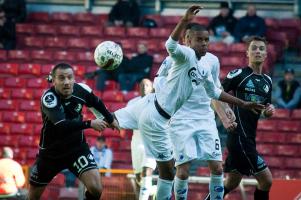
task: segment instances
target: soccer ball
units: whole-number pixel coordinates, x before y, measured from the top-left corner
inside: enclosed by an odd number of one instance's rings
[[[116,43],[112,41],[104,41],[97,46],[94,52],[94,59],[96,64],[101,68],[107,70],[113,70],[117,68],[120,64],[122,61],[123,57],[123,53],[121,47]]]

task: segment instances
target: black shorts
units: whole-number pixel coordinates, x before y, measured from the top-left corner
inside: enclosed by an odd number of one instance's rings
[[[268,167],[267,166],[265,162],[261,156],[257,153],[255,142],[251,141],[243,140],[238,137],[235,138],[231,137],[230,141],[227,141],[227,146],[229,153],[226,159],[224,169],[225,172],[239,172],[240,174],[249,176],[251,175],[255,175],[264,170]]]
[[[37,186],[45,186],[60,172],[65,169],[69,169],[76,177],[80,177],[81,174],[86,171],[92,169],[98,169],[97,165],[92,154],[89,149],[88,145],[84,145],[80,149],[70,156],[62,158],[56,159],[38,156],[31,170],[30,179],[30,184]]]

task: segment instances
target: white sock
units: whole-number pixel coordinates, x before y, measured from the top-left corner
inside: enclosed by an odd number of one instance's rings
[[[157,188],[156,200],[170,200],[172,196],[172,187],[173,181],[169,180],[166,180],[159,178],[158,177]]]
[[[210,195],[210,199],[223,199],[224,188],[223,181],[223,174],[221,175],[217,175],[211,174],[211,176],[209,186]]]
[[[141,183],[140,187],[139,200],[148,200],[149,198],[150,192],[152,185],[152,177],[150,176],[145,176],[147,177],[142,177]]]
[[[175,199],[178,200],[185,200],[187,199],[188,187],[188,179],[184,180],[179,179],[176,175],[174,185],[174,189]]]

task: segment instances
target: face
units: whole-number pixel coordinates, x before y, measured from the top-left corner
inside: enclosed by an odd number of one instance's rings
[[[96,141],[96,146],[98,149],[102,149],[105,145],[105,142],[101,141]]]
[[[153,86],[151,81],[147,79],[143,79],[141,83],[140,84],[140,92],[141,96],[144,96],[152,92],[153,90]]]
[[[139,54],[143,54],[143,53],[147,52],[147,48],[145,44],[140,43],[139,45],[138,43],[138,48],[137,49]]]
[[[207,31],[194,31],[190,30],[190,32],[187,44],[189,46],[193,49],[194,49],[197,55],[200,56],[204,56],[206,53],[208,49],[209,41],[209,32]]]
[[[227,17],[229,13],[229,9],[227,8],[221,8],[220,13],[222,17]]]
[[[254,16],[256,14],[256,10],[255,6],[251,5],[250,5],[247,10],[247,15],[250,16]]]
[[[73,91],[73,87],[75,80],[73,70],[70,68],[66,69],[57,69],[53,78],[53,83],[55,87],[55,90],[64,98],[70,97]]]
[[[262,41],[259,41],[253,40],[250,44],[247,51],[247,56],[249,59],[249,63],[251,63],[260,64],[264,62],[267,56],[266,44]]]
[[[292,73],[285,73],[284,77],[285,81],[290,82],[294,80],[294,74]]]

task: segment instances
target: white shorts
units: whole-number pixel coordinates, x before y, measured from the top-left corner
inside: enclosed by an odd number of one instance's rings
[[[213,119],[189,119],[185,120],[181,119],[172,119],[168,131],[171,138],[172,143],[174,152],[174,156],[176,160],[175,166],[177,166],[195,159],[207,160],[211,160],[222,161],[221,147],[215,120]]]
[[[134,131],[131,142],[131,150],[132,160],[132,164],[134,171],[135,174],[141,173],[144,166],[152,169],[154,170],[156,167],[156,161],[154,157],[152,156],[150,157],[146,156],[144,145],[142,140],[140,132],[138,130],[134,130]]]
[[[168,120],[159,114],[155,107],[154,102],[147,105],[147,107],[143,111],[140,117],[139,124],[138,124],[142,139],[145,147],[145,151],[147,156],[154,156],[157,161],[168,161],[173,159],[173,153],[170,138],[167,132],[168,124],[169,120]]]
[[[135,130],[133,129],[138,129],[138,123],[140,116],[143,111],[144,108],[147,107],[148,104],[152,104],[155,95],[152,93],[151,93],[133,103],[134,104],[129,105],[114,112],[120,127],[123,129],[130,129]]]

